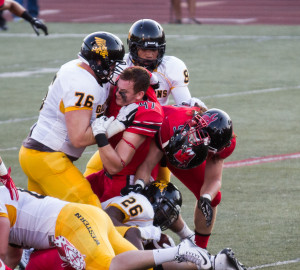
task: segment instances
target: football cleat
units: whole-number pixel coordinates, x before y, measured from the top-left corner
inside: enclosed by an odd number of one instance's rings
[[[237,259],[234,255],[234,253],[232,249],[230,248],[226,248],[221,251],[215,256],[213,257],[212,255],[212,261],[213,269],[216,270],[224,270],[222,269],[231,270],[247,270],[247,268],[240,262]]]
[[[35,250],[32,248],[28,249],[24,249],[22,255],[21,260],[18,266],[19,266],[19,270],[25,270],[26,267],[29,261],[31,253]]]
[[[184,239],[178,246],[178,250],[175,259],[178,262],[182,262],[187,261],[196,264],[197,268],[200,269],[211,269],[212,265],[211,266],[210,254],[207,252],[208,251],[197,246],[189,239]]]
[[[77,270],[84,270],[86,266],[84,258],[84,256],[64,237],[63,236],[59,236],[55,238],[54,243],[58,251],[59,255],[61,259],[72,267]]]

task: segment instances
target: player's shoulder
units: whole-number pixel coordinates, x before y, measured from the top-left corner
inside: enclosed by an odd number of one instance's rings
[[[163,112],[162,107],[158,102],[146,101],[141,101],[137,104],[139,105],[138,110],[135,116],[135,120],[144,118],[144,120],[148,120],[152,119],[158,121],[158,122],[162,121],[163,117]]]
[[[162,61],[160,65],[158,66],[158,70],[159,72],[160,68],[165,70],[182,69],[186,69],[186,64],[180,59],[174,56],[164,56]]]

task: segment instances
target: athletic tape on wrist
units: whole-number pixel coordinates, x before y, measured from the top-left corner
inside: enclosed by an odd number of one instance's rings
[[[95,136],[95,137],[98,147],[103,147],[109,144],[108,140],[105,134],[101,133]]]

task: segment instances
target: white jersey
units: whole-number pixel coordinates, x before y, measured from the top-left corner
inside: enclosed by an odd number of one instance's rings
[[[161,105],[167,105],[169,100],[169,96],[171,93],[175,103],[178,105],[185,101],[188,102],[191,98],[190,92],[188,88],[189,80],[189,76],[187,68],[184,62],[178,58],[174,56],[164,56],[160,64],[153,72],[157,77],[159,81],[159,88],[155,90],[157,98]],[[124,59],[126,62],[127,66],[135,66],[130,59],[130,55],[126,54]]]
[[[142,195],[137,193],[132,192],[125,196],[118,196],[110,199],[102,203],[101,204],[103,209],[109,208],[107,207],[112,206],[117,208],[122,211],[125,216],[124,224],[131,226],[136,226],[143,227],[153,225],[154,212],[152,206],[149,201],[146,197]]]
[[[54,239],[55,233],[55,226],[58,214],[61,210],[68,202],[62,201],[55,198],[43,196],[35,193],[20,189],[18,189],[19,193],[19,201],[11,200],[9,191],[3,186],[0,189],[0,217],[8,217],[10,221],[10,226],[9,243],[17,245],[26,248],[45,249],[51,247],[51,243]]]
[[[83,109],[92,111],[91,123],[101,111],[103,105],[108,97],[110,84],[108,83],[101,87],[93,76],[79,65],[82,62],[78,59],[64,64],[59,70],[49,88],[48,92],[41,109],[37,123],[32,128],[32,133],[30,137],[52,149],[52,150],[62,152],[73,157],[79,158],[86,147],[77,148],[72,145],[68,137],[68,136],[64,112]]]

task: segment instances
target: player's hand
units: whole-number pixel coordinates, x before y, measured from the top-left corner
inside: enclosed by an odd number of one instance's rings
[[[20,198],[19,197],[18,191],[10,175],[11,171],[11,168],[9,168],[7,174],[5,175],[0,176],[0,180],[6,187],[9,190],[11,199],[16,201]]]
[[[160,83],[157,76],[153,73],[151,73],[150,82],[150,86],[155,90],[159,88],[160,84]]]
[[[203,108],[207,110],[208,109],[204,102],[203,103],[200,99],[193,97],[189,100],[188,105],[192,107],[194,107],[192,106],[199,107]]]
[[[138,227],[139,231],[140,229],[142,239],[145,240],[154,239],[152,240],[159,241],[161,237],[161,231],[160,227],[152,226],[154,225],[151,225],[143,227]]]
[[[40,29],[45,33],[43,34],[48,35],[48,31],[47,27],[43,22],[38,19],[33,17],[31,21],[30,22],[36,34],[39,36],[39,34],[40,34],[38,29]]]
[[[93,122],[91,126],[92,128],[93,133],[95,137],[100,134],[106,134],[107,129],[114,119],[114,117],[112,116],[109,118],[105,116],[101,116],[100,118],[96,118]]]
[[[120,193],[121,193],[121,196],[125,196],[129,194],[131,192],[137,193],[141,193],[143,190],[145,186],[145,184],[143,180],[142,179],[138,179],[138,181],[137,179],[134,185],[128,185],[123,188]]]
[[[202,212],[206,220],[206,225],[208,228],[211,224],[213,216],[213,210],[211,206],[211,200],[209,198],[201,196],[199,200],[198,201],[198,207]]]
[[[134,119],[134,117],[136,113],[138,110],[139,105],[135,103],[133,103],[126,106],[124,106],[120,109],[119,113],[116,118],[118,120],[122,123],[123,123],[125,127],[127,127],[131,125]]]

